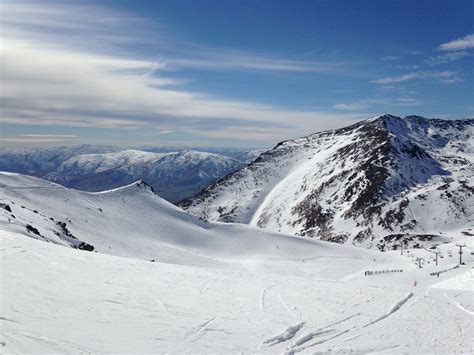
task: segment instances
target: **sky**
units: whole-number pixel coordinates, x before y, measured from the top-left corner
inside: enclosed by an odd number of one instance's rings
[[[371,1],[184,0],[24,1],[1,0],[0,5],[1,72],[0,101],[0,145],[37,145],[88,144],[191,146],[271,147],[277,142],[323,130],[336,128],[385,113],[454,119],[474,117],[473,57],[474,53],[474,2],[453,0]]]

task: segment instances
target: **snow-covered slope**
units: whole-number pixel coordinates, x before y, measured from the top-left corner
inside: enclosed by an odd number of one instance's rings
[[[385,114],[345,128],[313,134],[299,139],[282,142],[249,165],[221,180],[195,197],[181,202],[180,206],[206,219],[250,224],[275,231],[315,237],[331,241],[359,244],[382,249],[396,246],[403,238],[409,245],[438,243],[467,234],[474,234],[474,120],[450,120],[430,119],[414,116],[401,118]]]
[[[54,245],[0,230],[1,269],[0,316],[0,348],[2,353],[72,353],[263,354],[329,353],[348,354],[389,353],[394,354],[472,354],[472,344],[474,304],[472,294],[472,260],[467,265],[452,270],[457,258],[444,255],[437,267],[431,259],[424,269],[417,269],[410,259],[395,252],[379,253],[376,260],[369,258],[350,258],[332,254],[299,259],[297,249],[293,260],[287,257],[236,264],[188,266],[132,259],[80,251]],[[403,272],[365,276],[364,270],[381,270],[403,268]],[[438,277],[430,276],[430,271],[451,269]],[[325,251],[345,248],[332,244]],[[220,235],[228,242],[230,236]],[[129,236],[133,241],[138,234]],[[309,242],[305,246],[314,250]]]
[[[138,180],[143,180],[150,184],[160,196],[171,201],[175,201],[197,193],[203,188],[211,184],[221,177],[238,169],[243,164],[238,161],[221,155],[190,150],[186,151],[161,153],[146,152],[137,150],[126,150],[112,153],[100,154],[88,154],[75,156],[62,163],[59,167],[44,177],[49,180],[66,186],[88,191],[100,191],[125,185]]]
[[[359,258],[363,255],[373,255],[364,250],[354,251],[350,248],[331,249],[331,243],[325,243],[271,233],[251,226],[206,222],[180,209],[157,196],[145,182],[136,182],[124,187],[104,192],[92,193],[69,189],[41,179],[13,173],[0,173],[0,229],[22,234],[36,239],[77,248],[96,251],[115,255],[189,265],[210,265],[236,259],[240,262],[254,259],[290,258],[301,264],[301,259],[320,255]]]
[[[95,193],[73,190],[34,177],[0,172],[0,348],[2,353],[270,353],[414,353],[469,353],[472,347],[473,322],[472,273],[472,239],[465,238],[464,261],[468,264],[457,267],[456,246],[451,243],[440,245],[439,265],[433,261],[434,253],[423,249],[384,253],[306,238],[275,234],[253,226],[203,221],[156,196],[147,184],[138,182],[113,190]],[[423,269],[416,267],[416,258],[423,259]],[[440,277],[430,276],[434,272],[440,272]]]

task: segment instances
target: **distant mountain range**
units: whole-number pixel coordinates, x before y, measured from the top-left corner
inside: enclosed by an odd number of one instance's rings
[[[5,148],[0,150],[0,170],[5,171],[31,175],[59,183],[65,186],[88,191],[100,191],[123,186],[138,180],[143,180],[150,184],[160,196],[170,201],[174,202],[196,194],[203,188],[210,185],[220,178],[238,169],[258,156],[263,150],[250,150],[230,148],[213,148],[215,152],[221,151],[228,155],[193,150],[162,147],[142,147],[138,150],[106,146],[82,145],[81,146],[61,147],[42,149],[9,149]]]
[[[444,120],[410,116],[403,118],[390,115],[382,115],[344,128],[317,133],[304,137],[279,143],[275,148],[263,154],[252,163],[218,181],[195,197],[179,202],[180,206],[203,218],[217,221],[245,223],[276,231],[381,249],[392,248],[404,240],[411,245],[422,244],[426,241],[446,241],[458,235],[474,235],[474,120]]]

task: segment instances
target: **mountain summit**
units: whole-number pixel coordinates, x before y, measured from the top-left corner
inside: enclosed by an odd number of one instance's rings
[[[339,129],[321,132],[297,139],[281,142],[273,149],[263,154],[252,163],[220,180],[193,198],[182,201],[180,206],[204,218],[221,221],[246,223],[277,231],[313,237],[341,243],[350,243],[383,249],[393,247],[404,240],[406,244],[417,244],[429,241],[437,243],[451,239],[460,233],[469,234],[473,232],[474,190],[472,178],[474,174],[473,119],[457,120],[428,119],[417,116],[399,117],[391,115],[382,115]]]

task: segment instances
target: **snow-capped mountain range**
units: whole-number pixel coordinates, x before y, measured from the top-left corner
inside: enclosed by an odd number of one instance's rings
[[[119,148],[110,146],[92,145],[83,144],[85,145],[63,146],[44,148],[10,147],[0,147],[0,171],[14,172],[33,176],[42,177],[58,168],[64,162],[70,158],[75,156],[84,154],[105,153],[115,152],[120,150]]]
[[[63,185],[87,191],[99,191],[118,187],[126,185],[137,180],[143,180],[150,184],[160,196],[172,201],[178,200],[183,196],[191,196],[197,193],[203,188],[208,186],[221,177],[240,168],[242,163],[232,158],[210,153],[194,151],[186,151],[163,153],[156,153],[133,150],[127,150],[111,153],[78,155],[67,160],[54,171],[46,175],[45,178]]]
[[[317,133],[304,137],[279,143],[275,148],[263,154],[252,163],[218,181],[195,197],[179,202],[180,206],[203,218],[217,221],[245,223],[276,231],[319,238],[325,240],[382,249],[394,247],[404,240],[409,244],[437,243],[461,236],[474,234],[474,119],[458,120],[428,119],[416,116],[401,117],[382,115],[344,128]]]
[[[189,149],[183,149],[160,147],[143,147],[139,149],[122,149],[115,147],[103,146],[84,145],[79,146],[38,149],[0,149],[0,170],[25,174],[40,177],[73,188],[89,191],[101,191],[126,185],[138,180],[143,180],[150,184],[160,196],[170,201],[177,201],[196,194],[203,188],[210,185],[220,178],[236,170],[248,162],[254,159],[261,150],[229,149],[213,149],[229,155],[212,153]]]

